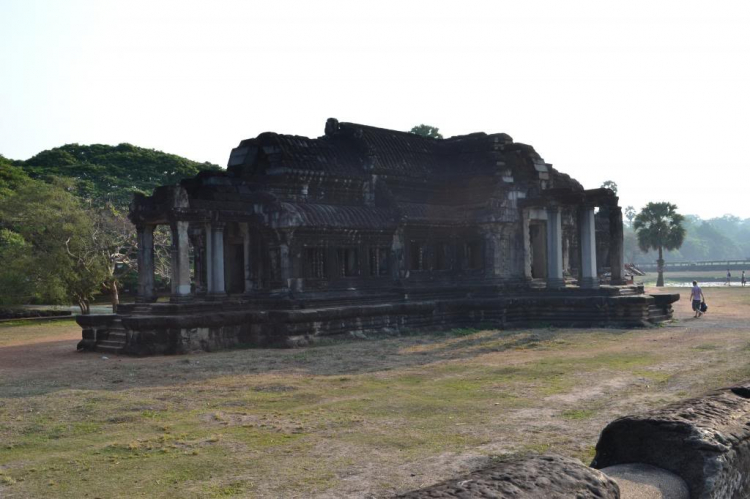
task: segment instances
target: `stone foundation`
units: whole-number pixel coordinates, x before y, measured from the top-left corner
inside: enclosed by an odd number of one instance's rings
[[[323,337],[350,334],[394,334],[407,331],[424,331],[462,327],[481,327],[496,328],[545,326],[568,327],[637,327],[672,318],[672,302],[680,298],[678,294],[655,296],[640,294],[638,288],[604,287],[598,290],[567,289],[558,291],[538,291],[515,297],[488,297],[407,301],[391,303],[355,304],[299,309],[299,302],[287,301],[291,308],[259,309],[258,303],[236,300],[121,306],[119,315],[78,316],[77,320],[83,329],[83,339],[79,344],[79,349],[139,355],[188,353],[194,351],[212,351],[246,345],[279,347],[302,346]]]

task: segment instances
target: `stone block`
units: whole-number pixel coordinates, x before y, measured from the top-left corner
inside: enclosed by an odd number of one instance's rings
[[[598,499],[620,499],[620,493],[617,484],[603,473],[586,466],[578,460],[554,455],[545,455],[512,460],[504,462],[476,471],[464,476],[445,481],[429,487],[397,496],[404,499],[441,498],[507,498],[522,499],[555,498]]]
[[[624,417],[611,422],[602,432],[596,447],[596,456],[591,465],[598,469],[629,463],[643,463],[670,471],[683,479],[690,490],[690,497],[696,499],[737,499],[750,497],[750,384],[717,390],[700,397],[679,402],[661,409]]]

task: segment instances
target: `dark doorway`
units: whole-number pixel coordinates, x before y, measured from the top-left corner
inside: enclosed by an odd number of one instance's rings
[[[232,294],[240,294],[244,292],[244,252],[242,244],[228,244],[225,248],[226,253],[225,264],[225,284],[227,293]]]
[[[530,243],[529,249],[531,258],[531,277],[535,279],[546,279],[547,275],[547,262],[546,233],[546,222],[542,221],[536,221],[530,223],[529,229]]]

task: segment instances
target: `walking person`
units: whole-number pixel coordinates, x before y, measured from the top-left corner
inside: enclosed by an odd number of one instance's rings
[[[743,288],[744,286],[745,288],[746,284],[745,270],[742,270],[741,279],[741,284]]]
[[[692,309],[695,313],[694,318],[699,318],[703,313],[701,310],[701,306],[705,299],[701,289],[698,285],[697,281],[693,281],[693,285],[690,296],[691,298]]]
[[[731,274],[729,269],[728,268],[726,277],[727,277],[726,285],[731,286]]]

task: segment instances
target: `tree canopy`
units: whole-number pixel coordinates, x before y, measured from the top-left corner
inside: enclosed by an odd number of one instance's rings
[[[633,222],[637,213],[634,207],[632,206],[627,206],[624,210],[625,219],[627,220],[629,225],[632,226]]]
[[[7,160],[4,157],[0,156],[0,200],[12,194],[13,192],[24,184],[31,180],[22,168],[14,166]]]
[[[113,305],[118,302],[117,287],[124,274],[134,272],[135,229],[125,215],[134,192],[150,193],[156,186],[176,183],[203,170],[219,170],[218,166],[208,163],[199,163],[175,155],[125,144],[114,146],[69,144],[41,152],[25,162],[10,160],[0,155],[0,262],[0,303],[17,304],[38,301],[46,303],[77,303],[85,314],[92,297],[103,288],[110,289]],[[159,231],[155,241],[157,258],[169,254],[169,231]]]
[[[79,199],[73,194],[70,180],[56,179],[51,183],[28,179],[0,200],[0,260],[3,264],[0,274],[0,301],[4,303],[24,303],[35,299],[48,303],[78,303],[83,313],[88,313],[88,305],[106,277],[106,269],[101,260],[87,249],[93,236],[94,229],[90,213],[82,207]]]
[[[611,189],[616,195],[618,192],[618,187],[617,183],[611,180],[606,180],[608,181],[603,182],[601,186],[603,188],[607,188]]]
[[[430,138],[438,139],[442,139],[444,137],[439,132],[439,128],[423,124],[413,127],[410,131],[410,133]]]
[[[638,243],[641,250],[645,252],[651,250],[665,249],[670,250],[677,249],[682,245],[685,235],[685,229],[682,225],[685,217],[677,212],[677,205],[666,202],[648,203],[635,218],[633,226],[638,236]]]
[[[14,162],[32,178],[46,180],[52,177],[68,177],[76,180],[77,193],[79,197],[89,199],[96,204],[110,203],[123,210],[130,202],[134,192],[149,194],[157,186],[178,183],[181,179],[193,176],[202,170],[221,170],[217,165],[209,163],[199,163],[176,155],[123,143],[115,146],[97,144],[93,145],[69,144],[40,152],[28,160]]]
[[[684,220],[683,215],[677,213],[677,206],[667,202],[660,202],[656,203],[648,203],[634,219],[633,226],[636,233],[639,247],[643,252],[647,252],[651,249],[658,250],[658,273],[657,286],[663,286],[663,249],[671,250],[678,249],[683,243],[686,231],[682,224]]]

